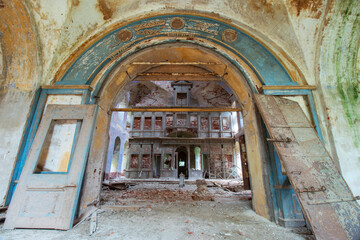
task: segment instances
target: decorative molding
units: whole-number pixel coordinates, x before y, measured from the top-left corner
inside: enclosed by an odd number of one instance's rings
[[[163,20],[158,20],[144,23],[136,25],[132,28],[136,31],[138,31],[144,29],[151,28],[156,26],[160,26],[165,25],[166,21],[165,19],[161,19]]]
[[[235,31],[231,29],[227,29],[223,31],[222,36],[222,40],[228,42],[232,42],[236,41],[238,36],[236,32],[237,31]]]
[[[196,23],[193,26],[189,26],[186,28],[190,29],[200,31],[214,35],[218,35],[218,31],[214,30],[210,30],[209,28],[217,27],[220,25],[216,23],[213,23],[215,24],[207,22],[198,20],[193,20],[193,19],[189,21]]]
[[[131,39],[133,34],[132,33],[129,29],[123,29],[125,30],[121,30],[117,35],[117,39],[122,42],[126,42],[130,40]]]
[[[170,27],[173,29],[177,30],[182,29],[185,25],[185,20],[184,22],[183,18],[177,17],[175,17],[171,19],[170,22]]]

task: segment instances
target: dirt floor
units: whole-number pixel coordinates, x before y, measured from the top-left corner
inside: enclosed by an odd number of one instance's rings
[[[235,188],[237,192],[228,191],[226,186],[232,187],[223,183],[225,189],[208,183],[203,187],[193,184],[180,188],[178,184],[170,184],[147,182],[130,186],[125,190],[114,190],[105,185],[102,193],[100,209],[96,210],[97,222],[96,231],[90,236],[90,228],[94,227],[95,215],[85,220],[69,231],[43,230],[26,230],[22,229],[10,230],[0,230],[0,239],[62,239],[134,239],[207,239],[287,239],[312,239],[309,235],[295,233],[295,229],[286,229],[257,215],[251,208],[251,192]],[[305,229],[296,229],[297,232]]]

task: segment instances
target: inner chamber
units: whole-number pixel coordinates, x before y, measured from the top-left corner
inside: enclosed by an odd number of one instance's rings
[[[169,179],[177,179],[181,173],[188,179],[232,179],[243,180],[243,176],[248,176],[245,156],[241,155],[241,144],[244,149],[244,127],[241,109],[236,96],[218,74],[207,69],[205,64],[215,64],[217,63],[155,62],[137,62],[137,64],[148,65],[147,70],[140,73],[123,88],[113,109],[109,132],[110,141],[108,150],[105,180],[162,178]]]

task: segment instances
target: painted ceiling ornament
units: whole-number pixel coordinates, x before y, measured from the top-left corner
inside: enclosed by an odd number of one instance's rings
[[[209,29],[212,28],[216,28],[220,25],[216,23],[209,23],[209,22],[192,19],[193,20],[189,20],[194,23],[193,26],[188,26],[188,29],[192,29],[193,30],[205,32],[214,35],[218,35],[218,31]]]
[[[231,29],[227,29],[223,31],[222,36],[222,40],[228,42],[233,42],[237,39],[237,35],[236,31],[235,31]]]
[[[170,24],[171,28],[174,29],[178,30],[179,29],[183,28],[185,26],[185,22],[182,18],[178,17],[175,17],[171,19]]]
[[[126,42],[130,40],[132,37],[132,33],[131,31],[127,29],[124,29],[120,31],[117,35],[117,39],[122,42]]]

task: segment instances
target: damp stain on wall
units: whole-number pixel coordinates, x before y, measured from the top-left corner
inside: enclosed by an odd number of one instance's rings
[[[350,127],[353,136],[355,147],[360,148],[360,114],[359,107],[360,81],[359,76],[360,66],[359,61],[360,31],[360,4],[358,4],[354,1],[347,0],[339,3],[340,12],[342,20],[338,30],[335,42],[335,47],[334,60],[336,68],[336,90],[341,99],[341,103],[343,107],[347,121]]]
[[[113,15],[114,9],[109,6],[106,0],[98,0],[98,2],[97,6],[103,15],[103,19],[106,20],[110,19]]]
[[[288,0],[291,5],[296,9],[296,13],[298,17],[299,16],[301,12],[307,12],[307,15],[314,18],[318,18],[321,16],[321,12],[322,6],[324,2],[323,0]]]

